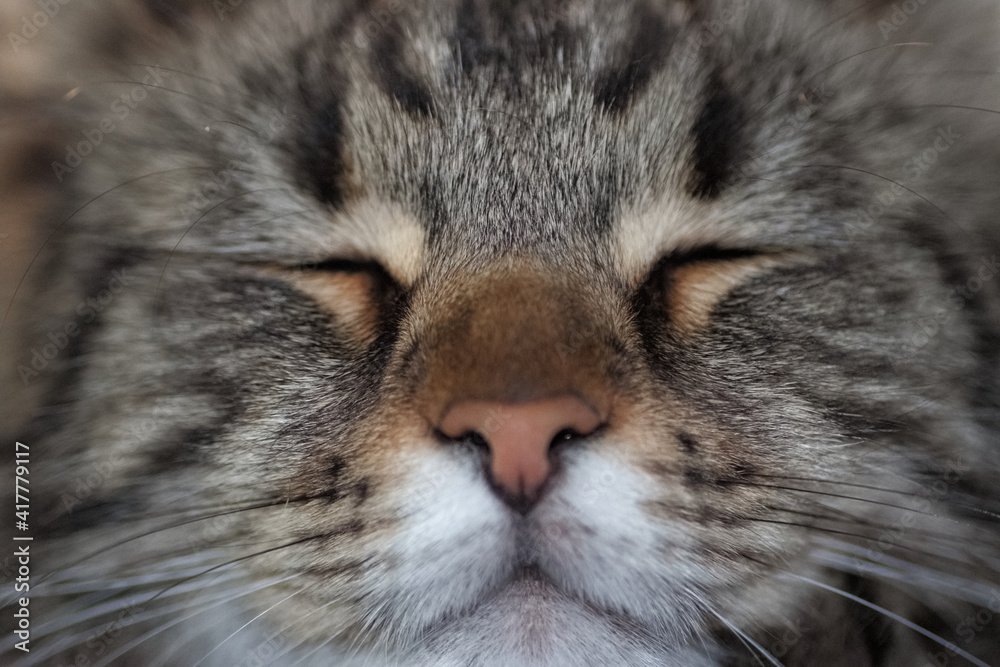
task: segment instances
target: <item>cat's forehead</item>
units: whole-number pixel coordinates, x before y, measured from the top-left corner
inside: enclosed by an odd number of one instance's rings
[[[394,213],[370,222],[382,226],[385,238],[415,238],[414,228],[431,241],[451,238],[489,252],[579,243],[593,248],[595,238],[638,271],[667,246],[718,240],[705,235],[703,208],[719,195],[744,150],[741,132],[748,108],[718,75],[712,50],[691,40],[697,30],[689,3],[636,1],[615,4],[590,2],[509,3],[458,1],[404,4],[391,2],[338,19],[341,44],[333,55],[310,41],[315,52],[302,55],[305,86],[314,99],[303,132],[335,144],[336,160],[318,162],[307,156],[312,181],[338,184],[331,197],[354,217],[391,207]]]

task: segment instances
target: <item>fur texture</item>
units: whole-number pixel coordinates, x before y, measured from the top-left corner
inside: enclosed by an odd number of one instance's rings
[[[32,583],[33,644],[18,664],[229,665],[458,665],[883,666],[1000,664],[999,364],[1000,358],[1000,109],[995,8],[988,2],[557,0],[86,2],[71,4],[3,59],[3,230],[17,245],[5,277],[5,441],[29,443],[38,578]],[[473,438],[446,439],[434,426],[457,399],[490,399],[509,405],[565,392],[586,398],[605,418],[599,431],[552,445],[553,475],[531,507],[510,505],[483,473],[490,454]],[[483,434],[511,417],[498,409]]]

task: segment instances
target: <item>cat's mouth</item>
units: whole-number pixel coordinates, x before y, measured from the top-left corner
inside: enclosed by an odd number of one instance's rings
[[[551,588],[555,589],[556,587],[537,565],[531,564],[527,565],[522,565],[518,567],[505,585],[510,586],[516,585],[523,586],[535,586],[540,589],[545,588]]]
[[[500,600],[504,601],[529,603],[533,606],[538,605],[573,605],[593,615],[608,618],[628,619],[628,615],[620,610],[607,609],[584,597],[567,590],[559,585],[539,567],[533,563],[518,566],[507,580],[481,601],[479,605],[488,605]]]

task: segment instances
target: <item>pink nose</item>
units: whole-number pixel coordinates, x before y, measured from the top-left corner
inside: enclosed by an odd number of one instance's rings
[[[601,426],[601,419],[595,410],[582,399],[572,396],[562,396],[518,404],[484,401],[463,401],[448,409],[441,420],[439,430],[447,437],[456,439],[475,434],[485,440],[491,453],[490,471],[494,482],[511,498],[534,500],[552,471],[549,454],[551,446],[564,435],[574,437],[590,435]]]

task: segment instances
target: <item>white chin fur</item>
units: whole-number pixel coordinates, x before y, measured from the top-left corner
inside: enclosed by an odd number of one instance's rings
[[[404,527],[392,539],[383,561],[366,576],[365,588],[373,609],[380,609],[380,627],[391,629],[381,639],[381,658],[357,656],[358,664],[459,665],[578,665],[582,664],[681,665],[712,664],[698,640],[699,652],[690,655],[685,648],[699,632],[697,601],[687,592],[707,574],[685,555],[691,541],[680,530],[654,522],[641,510],[652,481],[613,458],[580,448],[563,459],[563,472],[549,492],[526,518],[513,513],[489,489],[478,461],[462,450],[423,452],[396,496]],[[513,577],[519,565],[533,564],[544,581]]]
[[[632,630],[595,613],[551,588],[530,580],[508,586],[498,595],[476,609],[475,613],[458,618],[423,639],[413,649],[387,653],[376,651],[337,655],[334,663],[348,667],[552,667],[578,667],[582,665],[614,665],[670,667],[707,667],[717,664],[704,648],[672,648],[664,646],[643,633]]]

